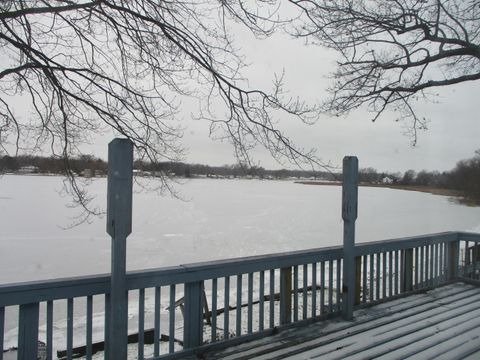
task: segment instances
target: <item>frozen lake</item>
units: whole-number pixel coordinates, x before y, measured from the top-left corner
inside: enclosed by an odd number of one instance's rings
[[[134,270],[201,261],[279,252],[342,244],[341,187],[303,185],[288,181],[230,180],[195,179],[177,187],[185,201],[151,192],[137,190],[134,196],[133,231],[128,240],[128,270]],[[64,230],[80,210],[67,208],[69,199],[57,194],[62,188],[62,178],[47,176],[19,176],[7,175],[0,178],[0,283],[84,275],[110,272],[110,239],[105,230],[105,218],[95,218],[91,223]],[[457,204],[444,197],[423,193],[386,189],[361,187],[359,191],[359,215],[357,223],[357,242],[362,242],[451,230],[480,231],[480,209]],[[106,197],[106,179],[94,179],[89,191],[97,196],[97,204],[105,209]]]
[[[342,244],[341,188],[332,186],[314,186],[297,184],[289,181],[230,180],[197,179],[187,181],[177,188],[184,200],[137,189],[133,199],[133,233],[128,239],[127,269],[135,270],[202,261],[338,245]],[[50,176],[11,176],[0,177],[0,284],[23,281],[104,273],[110,270],[110,239],[105,230],[105,218],[94,218],[92,222],[66,229],[80,210],[68,208],[69,199],[60,195],[63,178]],[[362,242],[451,230],[480,231],[480,209],[457,204],[445,197],[421,193],[378,188],[360,187],[359,192],[359,215],[357,223],[357,241]],[[55,351],[66,348],[66,301],[55,301],[53,341]],[[74,345],[85,345],[85,298],[77,298],[75,302]],[[8,307],[5,313],[5,349],[17,344],[18,311],[16,307]],[[102,341],[104,332],[104,300],[102,296],[94,296],[93,341]],[[89,187],[90,194],[95,195],[97,205],[105,209],[106,197],[106,179],[95,179]],[[138,301],[136,290],[129,293],[129,333],[134,333],[138,325]],[[146,327],[153,327],[154,301],[152,289],[146,289],[145,320]],[[168,292],[162,292],[160,315],[163,333],[168,332]],[[45,303],[40,308],[39,340],[46,341]],[[182,321],[177,321],[176,336],[183,334]],[[211,297],[210,288],[206,283],[207,296]],[[181,285],[176,298],[182,297]],[[162,343],[163,352],[169,343]],[[180,311],[176,311],[176,317],[181,317]],[[153,351],[147,346],[145,351]]]

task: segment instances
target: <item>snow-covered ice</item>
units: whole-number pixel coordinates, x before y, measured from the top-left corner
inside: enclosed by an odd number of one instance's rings
[[[308,186],[285,181],[232,180],[193,179],[178,187],[182,200],[136,188],[133,203],[133,231],[128,240],[127,270],[137,270],[202,261],[338,245],[342,243],[341,188],[330,186]],[[65,230],[79,210],[65,207],[69,199],[58,194],[62,187],[62,178],[50,176],[7,176],[0,177],[0,283],[6,283],[104,273],[110,272],[110,239],[105,231],[105,218],[96,218],[89,222]],[[357,242],[362,242],[451,230],[480,230],[480,208],[462,206],[445,197],[423,193],[377,188],[359,188],[359,215],[357,223]],[[54,341],[60,348],[64,343],[66,304],[55,302]],[[106,201],[106,179],[94,179],[89,188],[90,193],[96,195],[96,203],[104,209]],[[96,338],[103,338],[103,299],[94,300],[94,333]],[[85,303],[82,298],[75,301],[76,334],[84,334]],[[15,339],[16,310],[6,312],[6,346]],[[146,293],[146,329],[150,326],[153,311],[152,296]],[[131,324],[134,331],[138,306],[136,298],[132,296],[129,306]],[[163,308],[161,324],[168,324],[168,312]],[[41,319],[40,338],[45,336],[45,324]],[[43,304],[40,314],[44,320]]]

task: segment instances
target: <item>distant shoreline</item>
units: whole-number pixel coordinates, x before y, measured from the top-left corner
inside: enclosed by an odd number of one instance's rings
[[[458,198],[462,203],[470,205],[475,205],[468,202],[468,200],[464,198],[463,194],[459,191],[448,189],[437,188],[428,186],[411,185],[391,184],[370,184],[360,183],[359,186],[362,187],[371,187],[386,188],[398,190],[414,191],[418,192],[429,193],[435,195],[445,196]],[[336,186],[340,186],[343,184],[340,182],[314,181],[295,181],[295,183],[306,185],[313,185]]]

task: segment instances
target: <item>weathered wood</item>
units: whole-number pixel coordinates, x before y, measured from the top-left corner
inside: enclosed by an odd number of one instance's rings
[[[184,325],[184,348],[193,348],[201,345],[203,341],[203,314],[202,294],[203,286],[202,282],[197,282],[193,283],[189,283],[185,284],[185,302]]]
[[[38,302],[33,304],[29,304],[21,305],[19,309],[19,318],[18,341],[18,360],[28,360],[37,359],[38,347],[38,336],[39,314],[39,306]]]
[[[46,359],[48,360],[52,360],[53,354],[53,301],[47,301],[46,316]]]
[[[161,301],[161,287],[155,287],[154,304],[154,337],[155,335],[154,344],[154,349],[153,356],[158,357],[160,353],[160,346],[159,342],[160,336],[160,323]],[[187,322],[187,320],[184,321]]]
[[[358,158],[350,156],[343,159],[343,175],[342,198],[342,217],[344,222],[343,243],[343,270],[342,293],[342,316],[349,321],[353,316],[353,307],[355,300],[355,265],[354,261],[355,255],[355,222],[357,218],[358,206]]]
[[[217,310],[218,282],[217,278],[213,278],[215,279],[212,279],[212,300],[211,305],[212,303],[211,323],[212,327],[211,334],[211,341],[214,342],[217,340]]]
[[[253,273],[249,273],[248,276],[248,305],[247,326],[247,333],[250,334],[253,332]],[[208,314],[208,309],[207,312]]]
[[[111,310],[110,301],[110,295],[111,294],[107,293],[105,294],[104,303],[105,312],[104,333],[105,348],[104,350],[105,354],[104,358],[109,360],[110,352],[110,331],[109,327],[110,323],[110,314]]]
[[[294,277],[293,282],[294,301],[293,308],[294,308],[293,319],[294,322],[297,322],[299,318],[299,308],[298,293],[298,289],[299,273],[298,266],[294,266],[294,270],[293,277]]]
[[[145,330],[140,334],[140,333],[129,334],[127,338],[128,344],[137,344],[143,348],[143,344],[154,344],[155,340],[155,331],[153,328]],[[77,346],[72,348],[73,359],[87,355],[87,346]],[[92,343],[92,354],[96,354],[100,351],[104,351],[106,345],[104,341],[100,341]],[[168,342],[173,341],[178,344],[183,346],[183,341],[175,338],[171,339],[169,335],[164,334],[160,334],[159,339],[162,342]],[[57,358],[60,360],[67,359],[67,350],[57,350]],[[138,358],[143,360],[143,356]]]
[[[257,256],[184,265],[137,271],[127,272],[127,285],[129,290],[161,286],[168,286],[173,283],[180,284],[188,282],[206,280],[216,277],[222,277],[244,273],[268,270],[272,268],[292,266],[337,259],[342,257],[342,246],[331,247]],[[90,276],[0,285],[0,306],[18,305],[44,301],[86,296],[91,295],[106,294],[110,292],[109,275],[96,275]],[[459,233],[455,232],[445,233],[367,243],[356,245],[356,256],[366,255],[379,250],[388,251],[425,245],[437,242],[455,242]],[[468,234],[470,239],[474,238],[480,241],[480,234]]]
[[[307,310],[307,304],[308,298],[307,294],[308,280],[308,265],[304,263],[303,267],[302,276],[303,280],[303,284],[302,305],[302,319],[306,319],[308,317]]]
[[[69,298],[67,301],[67,359],[70,360],[72,359],[73,339],[73,313],[74,307],[73,298]]]
[[[127,139],[114,139],[108,146],[108,175],[107,198],[107,233],[112,237],[111,258],[111,300],[110,304],[112,313],[110,321],[110,360],[119,360],[127,358],[128,303],[128,296],[126,278],[126,239],[132,230],[132,197],[133,175],[133,143]]]
[[[242,315],[241,306],[238,305],[243,303],[242,302],[242,275],[237,275],[237,279],[236,283],[237,287],[236,306],[236,336],[241,336],[242,330]]]
[[[362,257],[358,255],[355,259],[355,268],[356,266],[355,275],[355,300],[354,304],[357,305],[361,303],[361,293],[362,285],[361,287],[362,275]],[[366,289],[364,287],[363,291],[365,292]],[[365,273],[364,276],[365,278]]]
[[[231,277],[227,276],[224,279],[224,307],[225,311],[224,320],[224,339],[228,339],[229,337],[229,322],[230,294],[230,278]]]
[[[144,343],[145,337],[144,332],[145,332],[144,328],[145,312],[145,289],[139,289],[139,293],[138,298],[139,305],[138,310],[139,308],[138,317],[138,341],[137,358],[141,360],[144,358]]]
[[[317,263],[313,263],[311,266],[312,278],[311,283],[312,288],[311,307],[311,317],[316,317],[317,315],[317,296],[316,298],[317,292]]]
[[[176,287],[174,284],[170,286],[169,313],[169,339],[170,337],[169,346],[169,353],[173,353],[174,351],[175,326],[175,301]],[[205,294],[205,292],[202,293]]]
[[[326,358],[344,358],[341,356],[350,353],[354,358],[357,352],[364,358],[370,358],[368,352],[360,353],[365,348],[370,348],[381,353],[389,348],[387,340],[396,341],[402,341],[402,336],[392,336],[391,331],[403,332],[407,336],[415,336],[415,331],[402,331],[402,326],[414,326],[418,329],[428,324],[429,319],[434,316],[444,319],[453,319],[455,315],[444,315],[446,308],[450,310],[461,309],[467,306],[475,306],[479,309],[478,301],[480,294],[478,288],[453,285],[446,288],[434,290],[428,293],[396,300],[375,307],[376,311],[370,314],[364,310],[357,312],[354,322],[341,322],[336,319],[330,322],[321,322],[298,328],[293,331],[287,330],[271,337],[268,342],[264,339],[232,347],[225,350],[211,353],[199,352],[204,359],[211,359],[215,358],[244,360],[252,358],[259,359],[293,358],[315,358],[324,354]],[[414,339],[403,343],[407,346],[416,344]],[[380,349],[373,348],[370,344],[379,344]],[[415,324],[420,316],[423,324]],[[435,326],[431,326],[432,333],[435,337]],[[459,311],[467,314],[468,310],[464,309]],[[355,348],[355,354],[349,350]]]
[[[265,273],[264,271],[260,271],[259,288],[259,330],[262,331],[264,330],[264,303],[265,283]]]
[[[291,323],[292,319],[292,267],[282,268],[280,271],[280,325]]]
[[[412,291],[413,289],[413,249],[408,249],[404,251],[404,260],[403,258],[404,263],[403,272],[404,270],[403,280],[403,284],[402,288],[404,293],[405,292]]]
[[[0,360],[3,360],[4,339],[4,325],[5,315],[5,311],[4,307],[0,307]]]
[[[86,320],[86,356],[87,360],[91,360],[92,352],[92,333],[93,325],[92,321],[93,313],[93,297],[88,295],[87,299]]]
[[[269,293],[270,297],[269,302],[269,327],[272,328],[275,326],[274,310],[275,302],[274,304],[275,284],[275,270],[272,268],[270,271],[269,279],[270,285]]]

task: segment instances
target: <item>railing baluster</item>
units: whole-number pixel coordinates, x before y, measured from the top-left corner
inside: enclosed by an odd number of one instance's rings
[[[340,311],[341,294],[341,277],[342,265],[342,261],[341,259],[337,259],[336,262],[336,267],[337,265],[336,272],[336,310],[339,311]]]
[[[47,360],[52,360],[53,354],[53,301],[51,300],[47,301],[46,320],[46,356]],[[1,345],[0,349],[2,349]]]
[[[404,288],[405,282],[405,250],[400,250],[400,282],[399,289],[400,293],[404,293],[405,291],[405,286]]]
[[[230,277],[226,275],[224,282],[224,339],[228,339],[229,337],[229,319],[230,303],[229,299],[230,291]]]
[[[413,248],[408,249],[404,250],[404,280],[403,289],[405,292],[412,291],[413,289]]]
[[[383,252],[382,255],[382,297],[384,300],[387,296],[386,286],[387,270],[387,266],[386,261],[387,257],[386,256],[386,252]]]
[[[264,294],[265,272],[261,270],[260,274],[259,295],[259,329],[260,331],[264,330],[264,300],[265,292]]]
[[[368,260],[367,262],[368,256],[366,255],[363,256],[363,260],[362,283],[362,303],[366,303],[367,299],[368,291],[367,287],[367,283],[368,271],[367,272]]]
[[[298,292],[298,266],[294,266],[294,277],[293,281],[294,293],[294,315],[293,313],[294,318],[294,322],[297,322],[298,320],[299,309]]]
[[[317,299],[316,301],[317,283],[317,266],[316,262],[314,262],[311,269],[312,271],[312,291],[311,310],[311,316],[313,317],[317,316],[316,315],[317,306],[316,308]]]
[[[442,244],[439,244],[439,251],[440,249],[439,260],[439,281],[443,283],[444,281],[444,273],[445,275],[444,266],[444,243],[440,243]]]
[[[358,305],[361,303],[362,283],[362,256],[356,256],[354,261],[355,265],[355,290],[354,305]]]
[[[419,258],[418,260],[419,255],[418,252],[419,248],[418,247],[414,249],[414,277],[413,275],[414,283],[414,289],[418,289],[419,277],[418,264]]]
[[[269,326],[270,328],[274,328],[275,321],[274,316],[274,312],[275,282],[275,270],[271,268],[270,273],[270,279],[269,277],[270,283],[270,291],[269,296],[270,294],[269,305]]]
[[[236,307],[236,335],[237,337],[241,335],[242,329],[242,279],[242,275],[240,274],[238,275],[237,276],[237,286]]]
[[[248,314],[247,331],[250,335],[253,331],[253,273],[249,273],[248,276]]]
[[[216,343],[217,339],[217,310],[218,282],[217,278],[213,278],[215,279],[212,279],[212,296],[211,307],[212,305],[211,314],[212,312],[211,321],[211,341]]]
[[[184,283],[184,318],[183,341],[183,345],[184,349],[189,349],[197,347],[203,343],[204,316],[204,310],[206,307],[206,300],[204,294],[204,281],[192,281]]]
[[[92,321],[93,313],[93,296],[91,295],[87,297],[86,322],[86,358],[87,360],[91,360],[92,354],[92,329],[93,325]]]
[[[325,278],[325,263],[323,260],[321,263],[320,275],[321,279],[321,284],[320,303],[320,313],[323,315],[325,312],[325,283],[326,285]]]
[[[395,295],[399,294],[399,255],[398,250],[395,250]]]
[[[26,360],[37,359],[38,349],[38,335],[39,313],[39,303],[28,304],[20,305],[19,312],[18,348],[17,360]]]
[[[105,305],[104,303],[105,311],[105,316],[104,321],[105,319],[104,330],[104,345],[105,349],[104,354],[104,359],[109,359],[110,332],[110,294],[108,293],[106,294],[105,295]]]
[[[160,339],[160,306],[161,288],[159,287],[155,287],[154,309],[154,357],[158,357],[160,353],[160,343],[159,345]]]
[[[433,246],[434,250],[434,254],[433,258],[434,262],[434,268],[433,272],[434,276],[434,280],[433,284],[436,285],[438,282],[438,244],[434,244]]]
[[[469,263],[469,241],[465,241],[464,253],[463,262],[463,273],[464,277],[467,277],[467,267]]]
[[[369,279],[369,300],[372,301],[373,301],[374,289],[374,280],[373,282],[374,276],[374,256],[375,255],[371,254],[369,256],[370,270]]]
[[[280,269],[280,325],[289,324],[292,320],[292,267],[285,267]]]
[[[72,359],[73,353],[73,308],[74,310],[73,298],[69,298],[67,301],[67,359],[70,360]]]
[[[425,285],[428,286],[430,282],[429,274],[430,258],[429,253],[430,253],[429,249],[430,247],[431,246],[427,245],[425,247]]]
[[[376,300],[379,300],[380,298],[380,290],[381,270],[381,255],[380,253],[376,253],[376,267],[375,265],[376,271],[376,280],[375,278],[376,286]]]
[[[308,277],[307,264],[304,264],[303,267],[303,298],[302,296],[303,303],[303,307],[302,318],[305,319],[307,318],[307,297]]]
[[[329,313],[332,313],[333,311],[333,260],[329,260],[329,282],[328,301],[329,301],[328,308]]]
[[[393,295],[393,256],[392,251],[389,251],[388,264],[388,269],[389,277],[388,275],[389,283],[388,282],[389,289],[389,296],[392,297]]]
[[[473,259],[472,258],[473,268],[473,274],[472,278],[475,279],[476,279],[477,264],[478,258],[478,252],[477,254],[478,248],[478,243],[474,242],[473,247],[473,251],[472,255]]]
[[[174,352],[175,336],[175,307],[176,289],[176,285],[171,283],[170,287],[169,316],[169,352],[170,354]]]
[[[434,248],[435,245],[430,245],[430,286],[432,286],[434,284],[435,276],[434,270],[435,262],[434,263],[435,259]]]
[[[4,307],[0,307],[0,360],[3,360],[4,339],[4,331],[5,313],[5,309]]]
[[[138,346],[137,351],[139,360],[143,360],[144,358],[144,331],[145,309],[145,290],[146,289],[143,288],[139,289],[139,293],[138,297],[139,297],[138,320]]]
[[[424,275],[425,254],[425,251],[424,246],[421,246],[420,251],[420,283],[421,287],[424,287],[425,276]]]

